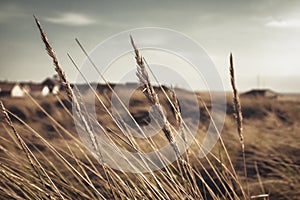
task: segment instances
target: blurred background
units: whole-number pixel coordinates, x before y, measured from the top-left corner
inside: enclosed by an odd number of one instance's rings
[[[76,43],[74,39],[79,38],[89,52],[98,44],[113,35],[126,30],[142,27],[161,27],[173,29],[187,35],[203,46],[214,62],[221,76],[226,90],[230,89],[228,70],[228,59],[230,51],[234,54],[237,74],[237,85],[241,91],[246,91],[252,88],[268,88],[277,92],[294,93],[300,92],[300,57],[300,2],[292,0],[288,2],[282,0],[248,1],[197,1],[189,0],[184,2],[177,0],[155,1],[142,1],[138,0],[113,2],[92,0],[87,2],[79,1],[44,1],[32,0],[24,1],[19,0],[15,1],[1,1],[0,12],[0,81],[41,81],[54,74],[49,57],[45,53],[43,44],[40,39],[39,33],[33,19],[33,14],[39,18],[51,42],[70,81],[75,80],[76,71],[65,54],[69,51],[79,64],[83,62],[84,56]]]

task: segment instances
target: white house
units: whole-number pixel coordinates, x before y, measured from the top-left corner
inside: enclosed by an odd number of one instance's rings
[[[55,85],[52,90],[52,94],[58,94],[58,93],[60,90],[60,86],[59,85]],[[49,92],[50,92],[50,91],[49,90]]]
[[[50,92],[50,90],[48,86],[43,86],[41,93],[42,96],[47,96]]]
[[[23,89],[20,84],[16,83],[2,82],[0,82],[0,96],[7,96],[18,97],[22,97],[26,94],[25,93]]]
[[[14,97],[23,97],[25,94],[25,92],[19,84],[15,84],[11,90],[11,96]]]

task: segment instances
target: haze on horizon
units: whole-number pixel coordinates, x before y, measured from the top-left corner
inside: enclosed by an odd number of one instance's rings
[[[66,55],[68,51],[79,65],[83,62],[84,56],[76,43],[74,39],[79,38],[89,52],[97,45],[106,39],[119,32],[135,28],[148,27],[162,27],[176,30],[192,38],[202,46],[214,62],[219,72],[226,90],[230,89],[228,66],[229,52],[233,53],[235,61],[237,82],[238,87],[242,91],[257,87],[270,88],[279,92],[300,92],[300,1],[295,0],[287,1],[282,0],[246,1],[235,0],[223,1],[196,1],[191,0],[185,1],[176,0],[154,1],[139,0],[114,2],[101,0],[84,1],[42,1],[34,0],[24,1],[19,0],[15,1],[1,1],[0,12],[0,80],[19,81],[40,81],[55,74],[51,60],[47,55],[32,16],[34,14],[39,18],[45,30],[70,81],[75,80],[77,73]]]

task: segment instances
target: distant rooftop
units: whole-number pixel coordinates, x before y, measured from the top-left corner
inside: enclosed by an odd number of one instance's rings
[[[241,94],[241,96],[245,96],[260,97],[275,98],[277,98],[279,94],[279,93],[276,92],[270,89],[253,89],[251,90]]]

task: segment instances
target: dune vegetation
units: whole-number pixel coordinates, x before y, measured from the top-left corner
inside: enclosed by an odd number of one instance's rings
[[[230,54],[228,74],[231,78],[232,92],[227,92],[226,119],[218,141],[212,150],[203,159],[198,156],[202,148],[201,143],[209,126],[215,119],[211,117],[210,97],[208,92],[200,92],[194,93],[186,90],[166,87],[158,84],[154,85],[150,82],[148,67],[133,39],[131,39],[137,67],[138,88],[130,100],[130,108],[118,112],[118,119],[112,114],[111,99],[116,85],[108,82],[100,84],[95,88],[89,86],[83,97],[74,85],[70,84],[39,21],[35,19],[47,52],[52,60],[63,90],[56,95],[46,97],[33,97],[29,93],[23,98],[1,97],[0,156],[0,199],[206,199],[297,199],[300,194],[300,147],[299,133],[300,129],[300,102],[295,94],[292,101],[286,94],[274,99],[259,97],[240,96],[235,80],[233,57]],[[154,152],[164,145],[169,144],[177,160],[159,170],[133,173],[111,168],[104,158],[111,153],[100,145],[97,130],[92,124],[93,121],[97,121],[98,127],[108,140],[115,144],[115,148],[135,152],[140,156],[144,152]],[[162,128],[156,136],[142,139],[136,138],[131,133],[136,132],[143,134],[146,126],[152,118],[148,115],[150,107],[158,117],[154,118]],[[197,134],[187,151],[181,154],[175,137],[180,136],[185,143],[190,129],[196,130]],[[96,119],[87,112],[82,99],[89,95],[95,96]],[[86,146],[78,135],[74,123],[79,123],[90,145]],[[128,95],[131,86],[121,85],[123,93],[118,96],[121,100],[123,95]],[[134,122],[134,127],[130,127],[124,117],[127,113]],[[114,160],[115,164],[121,169],[124,161]],[[185,110],[186,115],[190,117],[183,121],[181,110]],[[136,162],[149,167],[142,158]],[[68,55],[76,68],[77,66],[72,57]],[[160,155],[156,155],[160,159],[165,159]],[[198,125],[195,121],[202,121]]]

